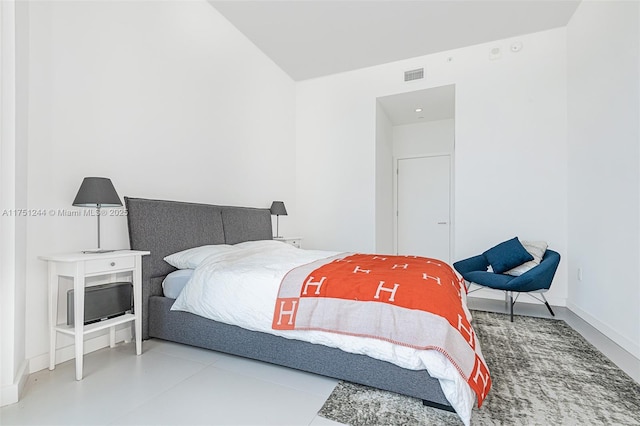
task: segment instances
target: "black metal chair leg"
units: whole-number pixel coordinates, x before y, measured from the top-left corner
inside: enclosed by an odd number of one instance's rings
[[[548,302],[545,301],[545,304],[547,308],[551,314],[552,316],[556,316],[555,315],[551,307]]]
[[[514,293],[510,292],[510,321],[513,322],[513,307],[514,303],[513,298],[513,294]]]
[[[539,294],[541,295],[544,302],[544,303],[552,316],[556,316],[555,315],[551,307],[542,293]]]

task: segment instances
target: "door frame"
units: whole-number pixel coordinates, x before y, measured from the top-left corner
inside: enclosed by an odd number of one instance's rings
[[[393,207],[394,211],[393,218],[393,246],[394,254],[398,255],[398,166],[400,160],[440,157],[447,157],[449,161],[449,226],[449,259],[446,260],[450,264],[453,258],[454,248],[454,234],[455,223],[453,219],[455,217],[454,210],[454,160],[454,153],[450,152],[444,152],[440,153],[432,153],[420,155],[396,156],[393,157]]]

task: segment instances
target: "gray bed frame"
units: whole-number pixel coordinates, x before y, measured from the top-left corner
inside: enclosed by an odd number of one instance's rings
[[[234,244],[245,241],[272,239],[272,223],[269,209],[261,208],[235,207],[125,197],[125,204],[128,211],[128,230],[131,249],[151,251],[150,256],[143,256],[142,287],[143,339],[156,338],[223,352],[390,391],[422,399],[424,404],[449,411],[454,411],[442,392],[439,382],[423,370],[417,371],[404,369],[390,363],[328,347],[257,332],[218,322],[186,312],[169,310],[175,300],[163,296],[161,283],[166,275],[176,269],[162,260],[167,255],[193,247],[215,244]]]

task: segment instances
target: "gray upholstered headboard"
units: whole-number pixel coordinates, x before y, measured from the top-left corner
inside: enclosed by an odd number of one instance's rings
[[[129,234],[130,248],[136,250],[146,250],[152,253],[143,257],[142,285],[143,301],[143,339],[148,338],[148,297],[162,294],[162,279],[175,269],[163,260],[165,256],[179,251],[198,246],[216,244],[233,244],[245,241],[272,239],[272,227],[270,210],[266,208],[232,207],[162,200],[154,200],[124,197],[128,214],[127,218]]]

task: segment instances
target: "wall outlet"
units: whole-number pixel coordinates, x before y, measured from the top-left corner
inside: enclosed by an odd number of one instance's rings
[[[523,46],[522,42],[515,42],[511,44],[510,48],[512,52],[516,53],[522,50]]]
[[[578,281],[582,281],[583,277],[583,272],[582,268],[578,268],[577,271],[577,277]]]

